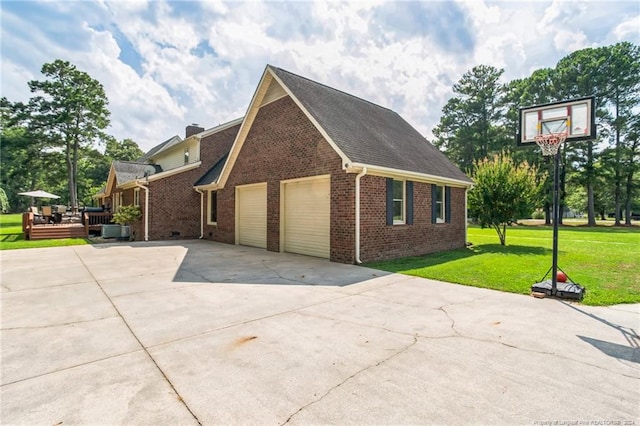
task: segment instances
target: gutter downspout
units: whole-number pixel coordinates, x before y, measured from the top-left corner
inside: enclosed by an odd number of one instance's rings
[[[200,205],[201,209],[200,216],[200,234],[199,239],[203,239],[204,235],[204,225],[203,221],[204,207],[204,191],[198,188],[194,188],[196,192],[200,194],[201,201]]]
[[[360,173],[356,175],[355,184],[355,260],[357,264],[361,264],[362,262],[360,259],[360,178],[364,176],[367,172],[367,168],[365,166]]]
[[[148,241],[149,239],[149,231],[148,233],[149,227],[149,189],[147,186],[140,184],[137,180],[135,183],[137,187],[145,190],[145,222],[144,226],[145,230],[144,241]]]

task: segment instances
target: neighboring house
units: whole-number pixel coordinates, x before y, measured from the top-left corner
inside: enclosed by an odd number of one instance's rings
[[[157,240],[173,238],[196,238],[200,236],[201,197],[193,188],[193,182],[198,179],[209,164],[216,163],[228,153],[240,126],[241,118],[206,130],[196,125],[187,126],[185,139],[175,136],[154,147],[136,162],[114,161],[111,166],[106,185],[94,198],[98,198],[98,203],[116,212],[121,205],[139,205],[144,215],[140,222],[132,225],[132,235],[139,240]]]
[[[351,95],[272,66],[267,65],[228,155],[204,164],[210,168],[195,181],[194,189],[202,194],[201,237],[221,242],[259,247],[278,252],[284,251],[326,258],[336,262],[353,263],[416,255],[464,247],[466,243],[466,191],[472,186],[472,181],[395,112]],[[160,207],[167,216],[178,206],[171,201]]]

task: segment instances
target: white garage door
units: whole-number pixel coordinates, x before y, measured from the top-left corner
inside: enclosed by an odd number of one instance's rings
[[[330,258],[330,177],[298,181],[285,183],[284,192],[285,199],[284,204],[284,251],[325,258]]]
[[[236,241],[238,244],[262,248],[266,248],[267,244],[267,185],[265,184],[242,186],[236,187],[237,236]]]

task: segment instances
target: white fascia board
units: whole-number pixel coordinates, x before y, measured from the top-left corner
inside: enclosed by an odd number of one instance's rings
[[[144,184],[165,178],[187,171],[197,168],[201,165],[200,161],[193,163],[162,172],[145,177],[141,177],[135,180],[129,181],[117,186],[120,189],[129,189],[138,186],[137,184]]]
[[[177,174],[197,168],[201,166],[201,160],[196,162],[192,163],[175,168],[148,176],[145,180],[150,182],[158,180]]]
[[[229,155],[224,165],[218,181],[219,188],[223,188],[235,163],[240,152],[250,128],[257,114],[258,107],[265,94],[269,84],[272,79],[272,74],[267,67],[265,69],[247,110],[247,112],[243,118],[240,128],[229,153]]]
[[[110,196],[111,194],[109,191],[111,187],[113,182],[116,178],[114,163],[112,161],[105,188],[105,196]]]
[[[196,190],[209,191],[221,189],[217,183],[209,183],[209,184],[193,186],[194,189]]]
[[[311,122],[321,134],[324,138],[334,150],[342,159],[342,168],[346,170],[351,161],[349,159],[346,155],[337,145],[331,138],[324,129],[295,96],[285,84],[278,77],[275,72],[274,73],[268,65],[267,69],[272,76],[280,85],[291,98],[298,107],[302,110],[305,115]]]
[[[326,132],[293,94],[290,90],[277,76],[268,65],[264,71],[257,88],[253,96],[233,145],[224,166],[216,189],[220,189],[224,188],[229,175],[235,163],[255,118],[264,97],[272,80],[274,80],[280,85],[316,128],[335,151],[342,158],[342,168],[346,170],[350,160],[338,147],[332,140]]]
[[[201,139],[215,133],[228,129],[241,123],[245,117],[241,117],[225,123],[224,123],[206,130],[196,135]]]
[[[360,172],[365,167],[368,175],[376,175],[386,177],[410,179],[410,180],[419,182],[441,184],[457,187],[470,188],[474,185],[471,182],[434,175],[408,171],[367,164],[357,163],[352,163],[347,170],[347,172],[352,173]]]

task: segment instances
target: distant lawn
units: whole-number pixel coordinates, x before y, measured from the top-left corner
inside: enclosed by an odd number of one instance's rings
[[[56,239],[36,240],[35,241],[25,240],[22,230],[22,214],[0,214],[0,250],[31,248],[54,247],[89,244],[90,242],[83,238]]]
[[[469,226],[468,241],[472,242],[472,247],[429,255],[367,264],[366,266],[389,271],[449,282],[516,293],[529,294],[531,285],[541,280],[552,264],[552,228],[544,226],[518,226],[507,229],[507,246],[501,246],[495,230]],[[587,291],[583,303],[590,305],[608,305],[640,302],[640,227],[598,227],[562,226],[559,232],[559,266],[573,281],[586,287]]]

